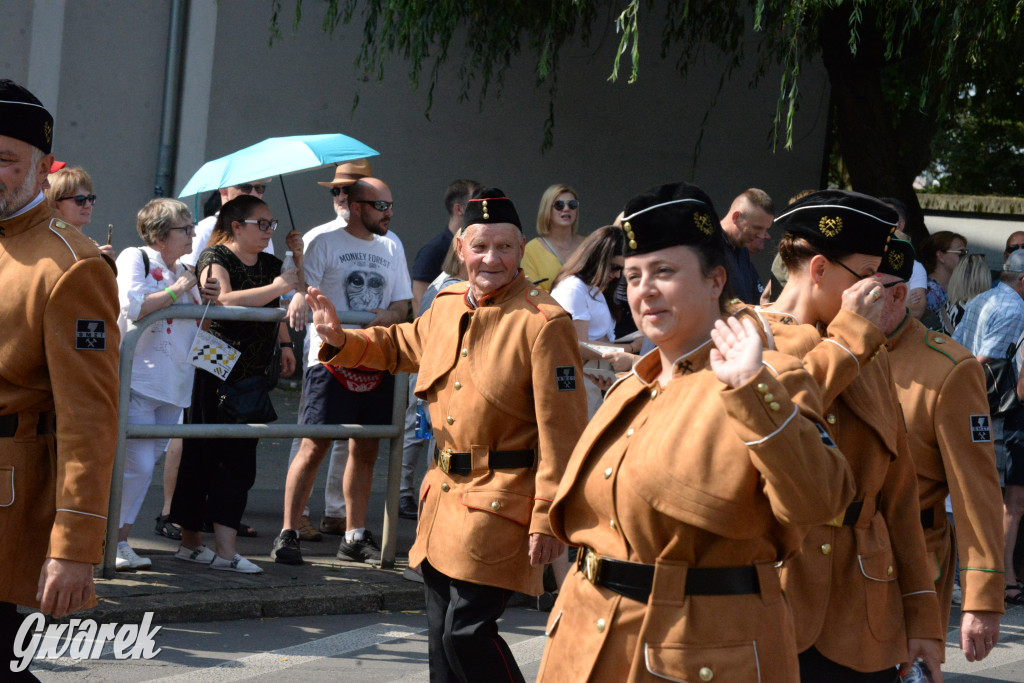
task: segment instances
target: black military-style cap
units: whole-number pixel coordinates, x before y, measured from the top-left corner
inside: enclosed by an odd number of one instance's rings
[[[915,251],[911,243],[900,239],[892,239],[878,269],[878,273],[895,276],[908,283],[912,275],[915,256]]]
[[[721,236],[721,227],[719,218],[708,195],[698,187],[685,183],[672,183],[653,188],[631,198],[627,203],[623,212],[622,226],[625,233],[624,255],[628,256],[647,253],[674,246],[699,244]]]
[[[38,99],[27,89],[8,79],[1,79],[0,84],[0,135],[17,139],[32,145],[49,155],[52,147],[53,118]]]
[[[473,224],[511,223],[521,230],[522,226],[517,212],[511,200],[499,188],[481,188],[474,193],[467,203],[464,215],[463,228]]]
[[[858,253],[883,257],[897,227],[899,217],[896,211],[876,198],[855,192],[842,190],[824,190],[809,194],[790,205],[776,217],[774,223],[784,231],[803,237],[816,246],[852,253]]]

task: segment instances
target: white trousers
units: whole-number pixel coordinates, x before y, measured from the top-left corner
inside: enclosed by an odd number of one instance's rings
[[[151,482],[156,461],[167,448],[170,439],[127,439],[121,507],[120,526],[134,524]],[[180,424],[183,411],[181,407],[143,396],[131,391],[128,413],[129,423],[167,425]]]

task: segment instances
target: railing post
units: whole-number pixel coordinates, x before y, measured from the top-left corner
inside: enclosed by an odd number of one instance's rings
[[[397,547],[398,513],[404,444],[405,416],[408,403],[408,373],[400,373],[395,376],[395,386],[392,410],[392,423],[396,430],[396,435],[389,440],[389,457],[383,526],[381,568],[394,568]]]

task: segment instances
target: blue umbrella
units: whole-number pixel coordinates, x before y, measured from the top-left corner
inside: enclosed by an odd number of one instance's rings
[[[377,151],[351,137],[341,134],[320,134],[270,138],[223,157],[207,162],[195,173],[182,190],[178,197],[184,197],[267,178],[310,170],[329,165],[379,155]]]

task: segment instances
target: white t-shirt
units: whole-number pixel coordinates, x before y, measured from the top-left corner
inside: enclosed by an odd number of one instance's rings
[[[615,324],[604,297],[597,288],[589,288],[578,276],[570,276],[559,282],[551,291],[552,296],[571,316],[573,320],[588,321],[588,341],[614,341]]]
[[[912,274],[908,284],[908,290],[921,289],[927,289],[927,274],[923,264],[917,261],[914,261]]]
[[[185,408],[190,405],[193,380],[195,367],[188,362],[188,355],[200,322],[192,319],[166,319],[147,328],[137,343],[132,369],[131,390],[141,395]],[[118,291],[120,308],[119,325],[122,330],[134,329],[145,297],[172,285],[182,273],[181,259],[171,267],[165,264],[159,252],[146,246],[122,250],[116,259]],[[197,289],[193,288],[187,294],[179,296],[174,305],[196,304],[200,302]],[[145,250],[149,257],[150,268],[147,276],[140,249]]]
[[[308,250],[313,239],[323,233],[342,228],[347,227],[347,221],[343,218],[339,216],[327,223],[312,228],[302,235],[304,253]],[[404,246],[398,236],[392,231],[388,230],[384,237],[393,240],[398,246],[398,248],[404,252]]]
[[[216,223],[218,213],[203,219],[196,225],[196,232],[193,238],[193,247],[191,253],[187,254],[181,258],[181,262],[194,268],[201,253],[206,247],[209,241]],[[274,255],[273,241],[271,240],[263,251],[269,254]]]
[[[368,311],[372,309],[385,309],[393,302],[412,298],[411,281],[404,251],[399,244],[387,237],[374,235],[372,240],[359,239],[342,229],[323,232],[312,240],[302,262],[307,283],[321,290],[339,311]],[[318,362],[320,340],[314,326],[308,326],[308,336],[310,340],[308,362],[311,366]]]

